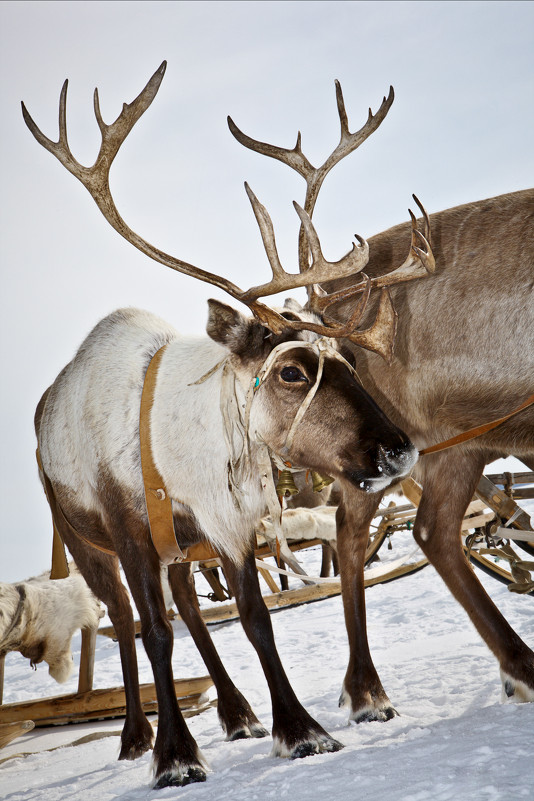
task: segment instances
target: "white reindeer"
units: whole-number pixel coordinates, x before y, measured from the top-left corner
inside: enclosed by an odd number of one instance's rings
[[[166,616],[160,577],[160,559],[152,541],[147,510],[152,490],[144,491],[140,441],[140,411],[145,375],[156,353],[159,360],[148,423],[152,458],[162,482],[154,491],[160,499],[171,498],[175,537],[181,550],[205,541],[216,548],[233,591],[245,631],[258,653],[272,696],[274,754],[295,757],[341,748],[300,705],[288,682],[275,647],[269,616],[261,597],[254,561],[254,528],[268,506],[273,514],[272,463],[297,469],[310,468],[371,492],[410,472],[417,455],[408,438],[391,423],[362,388],[351,366],[341,357],[331,338],[345,335],[387,353],[394,325],[387,290],[383,290],[378,320],[371,331],[355,331],[373,284],[363,276],[351,292],[363,297],[349,321],[341,327],[292,307],[278,314],[259,302],[259,297],[357,272],[365,266],[369,249],[362,238],[338,264],[325,261],[308,214],[298,208],[313,261],[305,276],[286,273],[279,264],[269,215],[247,188],[274,272],[271,283],[244,291],[227,281],[160,252],[140,238],[121,220],[109,192],[108,170],[123,140],[154,97],[163,76],[164,64],[111,127],[103,123],[95,93],[95,112],[102,134],[102,148],[92,169],[76,163],[67,145],[65,117],[66,83],[60,101],[60,142],[47,140],[24,109],[25,119],[35,137],[86,185],[110,223],[132,242],[162,263],[216,285],[251,307],[253,319],[217,301],[209,301],[208,338],[182,337],[170,325],[143,311],[119,309],[97,325],[39,403],[35,421],[44,477],[59,531],[91,588],[106,604],[119,641],[127,700],[120,758],[135,758],[152,745],[153,732],[140,706],[132,612],[118,569],[119,559],[141,618],[143,641],[154,671],[160,718],[154,752],[156,788],[205,780],[206,774],[201,755],[179,711],[171,679],[172,630]],[[229,739],[267,734],[227,675],[200,618],[188,565],[172,564],[168,572],[178,610],[190,628],[218,689],[220,719]],[[410,254],[397,272],[379,285],[421,277],[432,269],[432,254],[413,221]],[[385,102],[376,116],[370,116],[364,134],[374,131],[390,106]],[[361,133],[346,136],[338,160],[362,141]],[[328,300],[316,291],[317,308],[326,309]]]

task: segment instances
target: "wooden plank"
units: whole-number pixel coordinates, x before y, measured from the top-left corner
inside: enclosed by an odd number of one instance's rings
[[[509,476],[513,479],[513,484],[530,484],[534,483],[534,472],[530,471],[524,472],[515,472],[511,471],[508,473],[504,473],[491,475],[487,475],[487,477],[492,483],[504,485],[506,484]]]
[[[271,572],[267,569],[258,567],[258,571],[269,588],[271,592],[275,593],[279,592],[279,588],[272,576]]]
[[[515,515],[514,519],[511,526],[518,529],[528,530],[531,528],[529,515],[501,490],[494,485],[486,476],[482,476],[477,486],[476,493],[477,497],[482,500],[502,518],[508,519]]]
[[[32,720],[24,720],[8,723],[0,723],[0,749],[4,747],[18,737],[33,729],[35,725]]]
[[[38,701],[20,702],[4,705],[0,709],[0,716],[3,723],[8,723],[30,719],[38,726],[59,725],[63,723],[111,717],[121,717],[125,715],[126,703],[124,686],[107,689],[98,689],[83,693],[75,693],[42,699]],[[211,677],[206,676],[197,678],[179,679],[174,681],[176,695],[180,705],[186,708],[198,702],[198,697],[213,685]],[[141,702],[145,712],[156,711],[157,707],[155,684],[141,684],[140,689]]]
[[[409,477],[401,482],[401,485],[403,493],[414,506],[418,507],[422,496],[422,488],[413,478]],[[488,505],[483,497],[478,500],[473,500],[467,508],[464,517],[464,523],[462,527],[468,522],[469,516],[482,512]],[[467,528],[471,528],[475,526],[471,525],[467,525]]]

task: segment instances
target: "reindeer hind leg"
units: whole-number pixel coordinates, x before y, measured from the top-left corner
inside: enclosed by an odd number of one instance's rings
[[[482,456],[451,451],[424,457],[423,492],[414,529],[414,537],[455,598],[465,609],[483,640],[499,661],[503,686],[503,699],[509,698],[519,702],[534,701],[534,654],[507,622],[485,591],[464,555],[460,538],[460,527],[463,516],[481,475],[484,463]]]
[[[133,760],[152,748],[154,737],[153,729],[142,708],[139,692],[139,685],[137,655],[135,645],[135,631],[133,615],[128,593],[120,578],[118,559],[89,546],[68,531],[62,531],[62,536],[80,571],[91,590],[107,607],[109,616],[115,629],[119,646],[126,699],[126,716],[121,737],[121,747],[118,760]]]

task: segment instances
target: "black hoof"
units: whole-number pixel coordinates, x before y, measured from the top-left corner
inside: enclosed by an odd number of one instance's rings
[[[245,726],[238,729],[227,736],[227,741],[233,741],[251,738],[262,738],[268,736],[269,732],[260,724],[255,725]]]
[[[359,713],[357,713],[350,719],[357,724],[368,722],[385,722],[390,720],[399,714],[393,707],[386,707],[382,708],[368,708]]]
[[[306,742],[301,744],[295,748],[291,756],[292,759],[298,759],[307,757],[318,753],[319,749],[317,743]]]
[[[119,755],[118,760],[128,760],[133,761],[141,756],[152,748],[152,742],[143,742],[141,743],[122,745]]]
[[[316,741],[309,741],[301,743],[297,746],[296,746],[291,754],[291,759],[303,758],[320,753],[335,752],[343,749],[344,745],[333,738],[329,737],[325,738],[323,737]]]
[[[200,767],[191,767],[184,773],[178,774],[174,774],[170,772],[166,772],[160,776],[155,784],[153,789],[157,790],[174,786],[179,787],[198,782],[202,782],[206,781],[206,773]]]

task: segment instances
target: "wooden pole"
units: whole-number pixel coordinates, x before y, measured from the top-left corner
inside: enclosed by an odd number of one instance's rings
[[[97,628],[84,628],[82,631],[82,637],[80,663],[78,686],[78,693],[88,692],[93,689],[94,666],[95,652],[97,632]]]
[[[0,656],[0,705],[2,704],[3,698],[4,675],[5,663],[5,653],[1,653]]]

